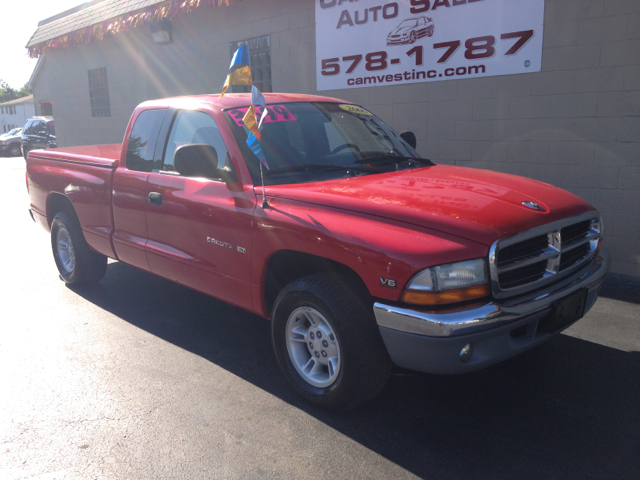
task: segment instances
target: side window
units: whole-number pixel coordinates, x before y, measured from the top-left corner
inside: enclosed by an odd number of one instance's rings
[[[216,150],[218,161],[217,168],[223,168],[227,150],[219,130],[216,123],[210,115],[203,112],[195,111],[181,110],[177,114],[172,126],[165,151],[162,169],[166,171],[175,171],[174,162],[174,157],[176,149],[183,145],[204,143],[213,146]]]
[[[127,147],[126,160],[126,168],[133,170],[151,172],[154,165],[153,158],[159,131],[163,121],[166,110],[148,110],[143,112],[138,116],[131,132]]]
[[[34,121],[33,127],[35,131],[36,134],[46,133],[46,125],[44,121],[40,120],[39,120],[35,122]]]

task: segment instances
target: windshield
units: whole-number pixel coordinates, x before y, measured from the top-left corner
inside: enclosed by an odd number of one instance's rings
[[[414,27],[417,26],[417,19],[413,18],[411,19],[407,19],[402,22],[399,26],[398,28],[410,27]]]
[[[16,135],[19,131],[20,130],[19,128],[15,128],[6,133],[6,136],[11,136]]]
[[[424,167],[432,163],[426,159],[422,159],[417,152],[386,124],[365,109],[354,105],[319,102],[301,102],[268,106],[268,113],[261,127],[261,145],[269,168],[263,170],[265,184],[280,184],[309,182],[358,175],[379,173],[401,169]],[[241,107],[225,111],[238,142],[241,148],[255,184],[260,184],[260,162],[246,144],[248,129],[241,121],[249,107]]]

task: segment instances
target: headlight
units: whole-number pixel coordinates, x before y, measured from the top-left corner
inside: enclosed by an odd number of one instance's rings
[[[401,298],[403,302],[424,305],[437,305],[448,304],[485,297],[489,295],[488,277],[485,259],[475,259],[432,267],[421,271],[409,281]]]
[[[601,240],[604,234],[604,225],[602,216],[599,213],[598,218],[598,227],[600,235]]]

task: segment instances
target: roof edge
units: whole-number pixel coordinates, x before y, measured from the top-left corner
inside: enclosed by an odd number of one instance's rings
[[[12,100],[6,102],[0,103],[0,106],[5,106],[13,104],[21,104],[26,103],[33,102],[34,96],[33,94],[30,95],[22,97]]]
[[[27,45],[29,58],[38,58],[48,51],[60,48],[65,48],[76,45],[89,43],[95,40],[103,40],[105,36],[117,34],[123,31],[143,25],[164,20],[171,20],[205,6],[214,7],[229,6],[242,0],[167,0],[148,7],[130,11],[108,19],[103,19],[92,25],[75,30],[66,32],[36,44],[32,43],[38,29],[32,36]],[[61,17],[51,23],[81,12],[82,8],[73,13]],[[105,0],[90,6],[91,8]]]
[[[76,6],[69,9],[60,13],[43,20],[38,23],[38,27],[40,27],[53,22],[70,15],[78,12],[103,2],[107,0],[92,0]]]
[[[28,82],[28,85],[31,90],[33,90],[33,84],[35,81],[45,60],[45,56],[44,55],[39,57],[35,67],[30,78]]]

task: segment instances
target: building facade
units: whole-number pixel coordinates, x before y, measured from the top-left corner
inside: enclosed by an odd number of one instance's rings
[[[640,54],[640,2],[628,0],[544,0],[544,31],[540,72],[406,84],[318,91],[316,3],[322,0],[243,0],[221,7],[202,6],[170,21],[126,29],[103,39],[44,51],[31,83],[37,104],[51,104],[55,113],[58,146],[120,142],[133,108],[143,100],[178,95],[219,92],[226,76],[232,51],[243,42],[250,44],[255,82],[264,90],[336,96],[369,109],[397,130],[415,131],[420,154],[437,162],[523,175],[565,188],[595,205],[604,217],[606,245],[612,254],[614,272],[640,277]],[[82,10],[42,23],[29,45],[35,47],[44,35],[67,34]],[[136,2],[107,0],[89,6],[94,15],[109,15],[109,7],[119,3],[136,9]],[[353,2],[323,0],[323,5],[347,6]],[[145,1],[139,7],[161,2]],[[78,20],[76,27],[87,27]]]
[[[34,98],[32,94],[28,96],[24,97],[0,104],[0,133],[5,133],[15,128],[22,128],[28,119],[35,116]]]

